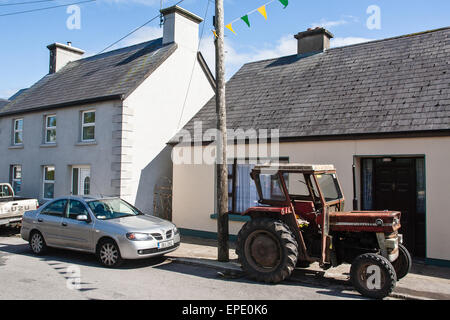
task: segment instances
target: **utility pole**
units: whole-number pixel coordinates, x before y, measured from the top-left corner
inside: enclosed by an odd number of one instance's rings
[[[217,219],[218,235],[218,261],[225,262],[229,261],[229,255],[228,236],[229,232],[228,225],[228,181],[227,158],[227,138],[225,88],[224,42],[224,15],[223,0],[215,0],[215,29],[217,36],[215,40],[216,84],[216,104],[217,126],[219,134],[216,140],[216,150],[217,194],[217,203],[218,215]]]

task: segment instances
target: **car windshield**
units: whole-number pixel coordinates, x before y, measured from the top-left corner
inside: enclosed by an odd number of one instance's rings
[[[342,198],[342,194],[335,174],[316,174],[316,177],[319,185],[324,197],[326,202],[337,200]]]
[[[89,207],[97,219],[104,220],[119,218],[129,216],[133,216],[140,215],[141,212],[126,202],[120,199],[114,198],[116,199],[109,199],[93,200],[88,202]]]

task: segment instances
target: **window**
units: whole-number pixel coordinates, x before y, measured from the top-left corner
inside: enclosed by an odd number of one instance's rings
[[[45,143],[56,143],[56,115],[50,115],[45,117]]]
[[[85,205],[81,202],[77,200],[70,200],[69,204],[68,217],[70,219],[76,220],[77,216],[80,215],[85,215],[89,217],[89,214],[87,209]]]
[[[14,122],[13,139],[13,143],[14,145],[18,145],[23,144],[23,119],[15,119]]]
[[[67,203],[67,200],[63,199],[64,200],[57,200],[47,205],[41,212],[41,214],[56,216],[60,216],[62,217],[64,215]]]
[[[50,199],[54,198],[54,194],[55,174],[55,167],[53,166],[44,166],[44,172],[43,187],[44,199]]]
[[[11,197],[12,195],[12,191],[9,187],[8,185],[1,185],[0,188],[0,197]]]
[[[22,177],[22,169],[21,165],[12,165],[11,168],[11,177],[10,182],[13,188],[15,194],[19,193],[21,191]]]
[[[81,139],[83,142],[88,141],[94,141],[95,139],[95,111],[85,111],[83,112],[82,113],[82,122]]]
[[[316,174],[316,177],[322,191],[325,201],[333,201],[342,198],[342,196],[338,182],[335,174]]]
[[[255,183],[250,176],[251,170],[254,168],[255,164],[238,163],[237,159],[229,162],[232,163],[228,165],[228,170],[229,204],[229,211],[232,213],[241,213],[250,207],[257,206],[259,198]],[[272,161],[275,162],[286,163],[288,160],[284,157],[283,159]],[[262,160],[258,160],[258,163],[270,162],[267,158]]]

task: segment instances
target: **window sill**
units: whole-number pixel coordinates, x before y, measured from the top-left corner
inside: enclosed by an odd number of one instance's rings
[[[248,216],[244,216],[237,214],[228,214],[229,221],[234,221],[245,222],[250,221],[250,217]],[[217,214],[211,214],[209,218],[217,220],[218,216]]]
[[[97,145],[97,143],[94,139],[94,141],[89,141],[83,142],[81,141],[76,143],[75,145],[78,146],[84,146]]]
[[[55,143],[44,143],[46,144],[42,144],[41,143],[40,148],[48,148],[57,147],[57,144]]]
[[[23,143],[22,145],[11,145],[7,148],[10,149],[23,149],[24,147]]]

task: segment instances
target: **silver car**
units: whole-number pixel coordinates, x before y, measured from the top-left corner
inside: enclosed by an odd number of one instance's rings
[[[102,264],[108,267],[118,266],[125,259],[139,259],[157,256],[176,250],[181,242],[179,232],[174,224],[162,219],[144,214],[136,208],[120,198],[92,198],[71,196],[56,199],[33,211],[29,211],[24,214],[22,222],[21,235],[24,240],[28,241],[33,252],[40,255],[46,252],[47,247],[54,247],[95,253]]]

